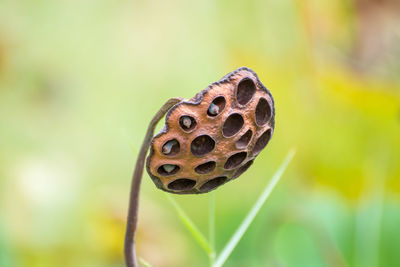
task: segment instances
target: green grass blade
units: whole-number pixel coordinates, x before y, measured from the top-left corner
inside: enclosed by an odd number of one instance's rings
[[[139,258],[139,262],[145,267],[152,267],[150,264],[143,259],[141,258]]]
[[[195,239],[201,246],[206,252],[209,256],[212,252],[212,250],[208,242],[203,235],[194,224],[192,221],[174,199],[174,198],[170,196],[167,194],[165,194],[177,212],[181,220],[186,227]]]
[[[296,151],[292,150],[293,151],[289,152],[285,159],[273,176],[271,180],[255,203],[250,211],[236,231],[222,251],[218,257],[213,267],[221,267],[225,262],[244,234],[267,199],[279,180],[285,170],[293,157]]]
[[[209,193],[209,241],[210,246],[211,250],[211,253],[209,254],[210,266],[213,266],[215,259],[216,254],[215,253],[215,193],[214,191]]]
[[[358,207],[356,211],[355,224],[355,233],[354,266],[358,267],[363,266],[379,266],[380,250],[380,236],[382,229],[382,220],[385,195],[385,187],[389,157],[388,152],[381,149],[376,149],[374,156],[367,158],[365,165],[365,185],[360,194]]]

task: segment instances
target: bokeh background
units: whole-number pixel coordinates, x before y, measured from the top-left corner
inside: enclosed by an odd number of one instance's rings
[[[123,240],[131,174],[149,120],[168,98],[178,96],[189,98],[237,67],[246,66],[255,70],[274,96],[276,103],[276,129],[274,137],[250,170],[239,179],[216,190],[217,251],[221,250],[289,150],[296,147],[297,154],[270,198],[227,262],[225,266],[400,266],[400,3],[396,0],[275,0],[219,1],[151,0],[147,1],[77,0],[0,0],[0,266],[123,266]],[[207,256],[186,230],[163,193],[156,188],[145,173],[141,195],[138,254],[155,267],[180,266],[207,266]],[[175,197],[205,235],[208,230],[208,195]]]

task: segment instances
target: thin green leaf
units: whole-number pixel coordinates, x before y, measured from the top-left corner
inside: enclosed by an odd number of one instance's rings
[[[215,251],[215,192],[210,192],[209,195],[209,201],[210,199],[209,208],[209,242],[211,250],[211,253],[209,253],[210,266],[213,266],[215,259],[216,254]]]
[[[141,258],[139,258],[140,263],[145,267],[152,267],[150,264],[143,259]]]
[[[250,211],[236,231],[224,248],[221,253],[218,257],[213,267],[221,267],[225,262],[244,234],[267,199],[279,180],[285,170],[293,157],[296,151],[292,150],[288,154],[283,162],[273,176],[271,180],[255,203]]]
[[[203,248],[206,252],[208,254],[212,253],[212,250],[208,242],[205,238],[203,234],[202,234],[183,210],[173,198],[167,194],[165,194],[166,196],[174,207],[178,214],[180,219],[195,239]]]
[[[354,248],[355,257],[354,266],[378,266],[379,258],[379,246],[382,224],[382,220],[385,194],[385,187],[387,171],[387,162],[389,161],[388,152],[379,148],[374,156],[367,158],[365,165],[365,184],[360,197],[355,219],[355,250]]]

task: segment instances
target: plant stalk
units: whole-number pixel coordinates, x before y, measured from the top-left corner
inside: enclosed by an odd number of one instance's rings
[[[135,249],[135,238],[137,229],[138,219],[139,196],[141,183],[145,161],[145,159],[153,137],[155,128],[160,119],[163,118],[167,111],[176,104],[183,100],[181,98],[171,98],[165,103],[155,115],[152,119],[149,125],[143,142],[137,159],[132,179],[128,212],[124,247],[125,261],[127,267],[138,267]]]

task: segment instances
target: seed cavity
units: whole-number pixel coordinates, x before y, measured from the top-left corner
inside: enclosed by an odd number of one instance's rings
[[[258,126],[262,126],[268,122],[271,116],[271,110],[270,106],[268,102],[265,98],[260,98],[260,99],[256,107],[255,114],[256,122]]]
[[[249,129],[236,143],[236,148],[241,149],[246,148],[250,141],[252,137],[252,131]]]
[[[195,168],[195,172],[199,174],[206,174],[211,172],[215,169],[216,165],[216,162],[212,161],[211,161],[204,163],[200,165]]]
[[[242,105],[246,105],[252,98],[256,90],[256,87],[253,81],[249,78],[243,78],[239,83],[237,89],[236,96],[238,103]]]
[[[249,161],[239,168],[238,169],[233,176],[232,179],[236,179],[237,178],[246,171],[248,170],[253,163],[255,161],[251,160]]]
[[[202,135],[197,137],[192,141],[191,146],[191,151],[193,155],[198,156],[202,156],[206,154],[211,152],[214,148],[215,146],[215,142],[210,136],[206,135]]]
[[[257,155],[261,150],[265,148],[271,138],[271,129],[269,129],[266,131],[259,137],[254,146],[253,153],[255,155]]]
[[[244,124],[244,120],[242,116],[243,115],[237,114],[239,113],[236,113],[229,115],[224,124],[222,130],[224,136],[227,137],[231,137],[241,130]]]
[[[163,176],[168,176],[176,174],[179,171],[180,167],[176,165],[170,164],[165,164],[161,166],[157,170],[159,174]]]
[[[195,128],[197,124],[196,120],[192,117],[187,115],[183,116],[181,116],[179,120],[179,123],[182,129],[187,132],[191,131]]]
[[[178,154],[180,150],[180,146],[179,142],[175,139],[171,140],[170,140],[165,143],[162,148],[162,152],[164,155],[168,155],[170,156]]]
[[[190,179],[184,178],[180,178],[182,179],[178,179],[170,183],[169,183],[167,187],[172,190],[179,191],[184,191],[192,189],[195,186],[196,182],[196,181]]]
[[[214,189],[215,189],[226,182],[227,178],[226,176],[220,176],[222,177],[217,177],[210,180],[205,183],[201,186],[199,190],[203,193],[208,192]]]
[[[247,153],[245,152],[239,152],[229,157],[224,166],[224,168],[230,170],[228,169],[233,169],[237,167],[246,159],[247,155]]]
[[[226,101],[224,97],[223,96],[219,96],[214,99],[210,105],[207,111],[207,114],[212,117],[214,117],[221,113],[225,107],[226,103]]]

